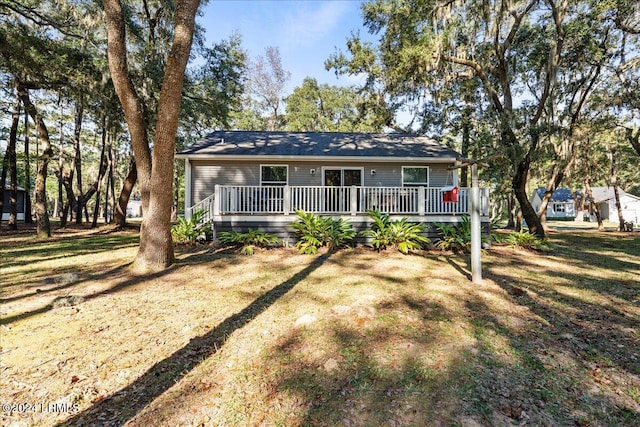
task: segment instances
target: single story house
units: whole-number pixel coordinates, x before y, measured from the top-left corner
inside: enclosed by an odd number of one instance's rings
[[[185,160],[185,215],[189,218],[196,209],[203,209],[217,231],[231,230],[245,231],[249,228],[258,228],[286,239],[292,236],[289,224],[297,219],[296,210],[349,219],[357,230],[367,229],[370,223],[367,212],[376,209],[393,217],[405,217],[411,221],[429,223],[456,223],[469,212],[469,191],[465,188],[458,189],[458,171],[460,154],[431,139],[404,134],[381,134],[314,132],[216,131],[205,137],[201,143],[177,153],[176,158]],[[481,219],[488,225],[488,191],[481,190]]]
[[[553,193],[547,206],[546,215],[547,219],[574,219],[576,216],[576,209],[574,195],[569,188],[558,188]],[[531,202],[532,206],[537,213],[540,209],[545,192],[545,188],[537,188],[534,192]]]
[[[614,191],[613,187],[592,187],[592,193],[593,199],[597,206],[602,219],[617,223],[619,220],[616,204]],[[635,225],[640,224],[640,197],[627,193],[619,188],[619,195],[624,221],[631,222]]]
[[[17,220],[24,221],[25,217],[25,193],[26,195],[25,188],[17,187]],[[10,208],[9,204],[10,200],[10,187],[8,184],[3,190],[3,204],[2,221],[9,221],[10,212]]]

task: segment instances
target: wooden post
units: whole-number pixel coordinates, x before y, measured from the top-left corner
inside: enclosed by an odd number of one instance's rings
[[[472,281],[473,283],[478,284],[482,283],[481,254],[481,234],[480,211],[479,189],[478,168],[477,162],[473,162],[471,166],[472,176],[472,184],[470,201],[471,233],[471,259]]]
[[[356,185],[351,187],[350,200],[350,212],[352,216],[355,216],[357,212],[357,189]]]
[[[420,186],[419,188],[418,186],[418,199],[417,197],[418,203],[418,215],[420,216],[424,216],[425,214],[425,203],[426,199],[425,194],[425,187]]]
[[[222,199],[221,189],[219,184],[216,184],[214,188],[213,212],[214,217],[215,216],[219,216],[221,212],[221,197]]]
[[[284,215],[289,215],[291,210],[291,189],[289,185],[285,185],[284,187],[283,202],[283,207]]]
[[[192,213],[192,208],[191,210],[192,204],[192,176],[191,163],[189,159],[185,159],[185,219],[190,220]]]

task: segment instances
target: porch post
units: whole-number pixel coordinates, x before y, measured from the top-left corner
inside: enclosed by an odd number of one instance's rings
[[[184,212],[186,220],[190,220],[192,215],[192,173],[190,161],[187,157],[185,160],[185,207]]]
[[[418,186],[418,215],[423,216],[425,215],[425,203],[426,199],[425,194],[425,187],[420,186],[419,188]]]
[[[472,184],[470,202],[471,238],[471,260],[472,282],[476,284],[482,283],[481,258],[481,240],[480,203],[479,190],[478,167],[477,162],[473,162],[471,166],[472,174]]]
[[[221,209],[221,191],[220,186],[219,184],[215,184],[214,190],[213,211],[213,215],[216,216],[220,215]]]
[[[284,215],[289,215],[289,214],[291,210],[291,189],[289,185],[285,185],[283,191],[284,189],[283,198],[283,207]]]
[[[357,189],[356,185],[351,187],[350,200],[350,212],[352,216],[355,216],[357,212]]]

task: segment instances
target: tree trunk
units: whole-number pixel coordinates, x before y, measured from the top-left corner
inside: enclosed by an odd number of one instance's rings
[[[610,162],[610,183],[614,190],[615,201],[618,215],[619,223],[618,231],[625,231],[624,221],[625,222],[620,201],[617,176],[616,149],[608,145],[608,155]]]
[[[31,178],[30,159],[29,136],[29,114],[25,108],[24,121],[24,130],[25,134],[24,143],[25,169],[25,208],[24,206],[25,214],[25,224],[33,224],[32,214],[31,191],[31,184],[30,180]]]
[[[103,0],[107,25],[108,51],[108,61],[115,89],[121,103],[128,126],[138,170],[138,177],[141,191],[144,215],[141,227],[139,250],[134,263],[136,269],[145,271],[154,270],[161,270],[172,264],[174,258],[172,237],[170,232],[171,222],[173,167],[175,150],[175,143],[184,74],[190,52],[199,0],[187,0],[175,2],[175,28],[173,42],[165,66],[158,107],[158,116],[154,141],[153,158],[152,162],[140,100],[128,74],[124,20],[121,6],[118,0]]]
[[[96,200],[93,215],[92,228],[97,228],[97,221],[99,214],[100,201],[103,176],[104,176],[104,171],[106,171],[106,157],[105,153],[107,137],[107,133],[105,117],[103,115],[102,120],[102,134],[101,138],[102,145],[100,159],[99,169],[99,173],[97,181],[95,186]],[[106,210],[106,200],[105,202],[105,212]],[[90,199],[88,196],[86,200]]]
[[[115,164],[116,160],[114,152],[113,142],[114,136],[113,127],[110,133],[110,137],[108,146],[109,162],[109,174],[107,182],[107,189],[110,196],[111,208],[111,212],[109,216],[109,223],[113,222],[115,206],[115,191],[114,187],[115,173]]]
[[[545,231],[536,212],[533,208],[528,198],[526,191],[529,170],[531,159],[529,154],[527,154],[524,159],[517,164],[512,183],[515,196],[519,203],[522,215],[527,224],[529,232],[541,239],[545,239]]]
[[[27,89],[19,85],[19,91],[20,97],[25,108],[36,124],[36,131],[38,138],[43,144],[43,152],[38,158],[35,194],[36,198],[36,228],[38,237],[51,237],[51,231],[48,210],[47,210],[46,187],[47,171],[48,165],[53,155],[47,128],[43,120],[37,113],[36,107],[31,103]]]
[[[58,152],[59,150],[58,161],[58,170],[56,174],[58,181],[58,192],[57,197],[55,201],[53,213],[53,217],[59,217],[62,210],[63,200],[63,172],[64,150],[63,123],[63,114],[62,99],[60,93],[58,96],[59,120],[59,145]]]
[[[7,152],[5,152],[5,156],[3,158],[2,165],[2,169],[0,177],[0,185],[2,196],[0,199],[0,227],[1,225],[2,217],[4,213],[4,196],[6,189],[6,180],[7,174],[9,167],[9,150],[7,147]]]
[[[508,220],[506,228],[511,229],[515,229],[516,224],[515,220],[517,207],[513,191],[508,193],[507,200]]]
[[[640,129],[635,129],[635,133],[634,130],[629,128],[627,129],[626,130],[626,136],[628,140],[638,155],[639,157],[640,155]]]
[[[598,226],[598,231],[603,231],[605,230],[602,219],[601,214],[597,205],[594,200],[590,183],[588,177],[585,181],[585,186],[590,206],[590,211],[595,215]]]
[[[16,96],[14,104],[14,108],[12,114],[12,121],[10,129],[9,139],[2,167],[2,174],[0,180],[0,187],[2,190],[2,197],[0,201],[0,222],[4,211],[4,194],[6,190],[6,177],[8,171],[11,182],[9,192],[9,208],[8,229],[13,230],[17,230],[17,175],[16,154],[17,136],[20,114],[20,100],[16,84]]]
[[[618,230],[621,231],[626,231],[625,222],[620,200],[619,188],[617,184],[613,184],[614,194],[615,200],[618,216],[619,222],[619,226]]]
[[[9,193],[9,209],[8,230],[17,230],[17,161],[16,149],[17,141],[17,132],[19,124],[20,112],[20,100],[17,94],[17,86],[16,89],[16,98],[12,115],[12,124],[10,130],[9,142],[7,146],[6,156],[8,157],[9,174],[11,183]],[[1,188],[5,189],[5,183],[2,183]],[[2,212],[1,207],[0,212]]]
[[[73,191],[73,182],[74,174],[81,159],[80,146],[80,138],[82,126],[83,112],[83,97],[80,96],[75,105],[76,109],[75,113],[74,134],[74,154],[70,168],[68,173],[63,173],[63,185],[65,188],[67,197],[67,201],[65,204],[61,221],[61,227],[66,227],[67,223],[67,215],[69,215],[69,219],[72,219],[70,213],[77,212],[77,200]],[[83,193],[77,193],[80,195]]]
[[[74,157],[72,166],[75,170],[77,186],[77,194],[78,194],[76,206],[76,224],[82,224],[82,213],[83,209],[88,223],[87,212],[85,202],[82,197],[83,193],[82,176],[81,144],[81,135],[84,107],[84,97],[81,95],[76,101],[76,108],[74,132]],[[73,177],[73,173],[71,173],[71,177]]]
[[[130,168],[127,176],[124,181],[122,189],[119,196],[114,219],[116,226],[118,229],[126,227],[126,211],[129,199],[137,179],[137,172],[135,159],[132,155],[130,163]]]

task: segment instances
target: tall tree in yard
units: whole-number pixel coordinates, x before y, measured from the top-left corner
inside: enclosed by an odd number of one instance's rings
[[[135,262],[136,267],[142,270],[158,270],[166,268],[174,261],[173,246],[170,229],[171,223],[172,193],[175,141],[179,115],[182,85],[194,34],[195,18],[200,0],[179,0],[175,2],[175,22],[172,45],[164,67],[164,75],[157,108],[157,120],[154,137],[153,155],[151,151],[141,103],[129,73],[127,58],[124,12],[119,0],[104,0],[104,6],[107,30],[109,67],[117,94],[122,106],[128,126],[136,161],[138,180],[140,187],[144,215],[140,235],[140,246]]]
[[[636,2],[629,0],[598,2],[590,0],[469,0],[465,1],[409,0],[372,0],[363,5],[364,21],[371,33],[380,35],[378,50],[363,49],[364,44],[356,36],[347,42],[352,57],[335,55],[332,64],[337,70],[365,72],[383,82],[392,97],[418,98],[430,87],[456,80],[473,78],[482,86],[485,97],[498,121],[498,148],[509,160],[512,187],[530,231],[540,237],[546,235],[541,221],[528,199],[527,186],[529,175],[542,147],[552,137],[559,141],[571,137],[573,127],[579,123],[588,100],[603,75],[603,71],[615,65],[616,43],[620,43],[620,28],[629,26],[624,15],[619,13],[624,8],[637,12]],[[563,153],[549,181],[552,188],[558,185],[572,161],[572,147],[561,147]],[[374,55],[380,58],[379,63],[369,60]],[[358,69],[368,61],[377,67],[366,66]]]

